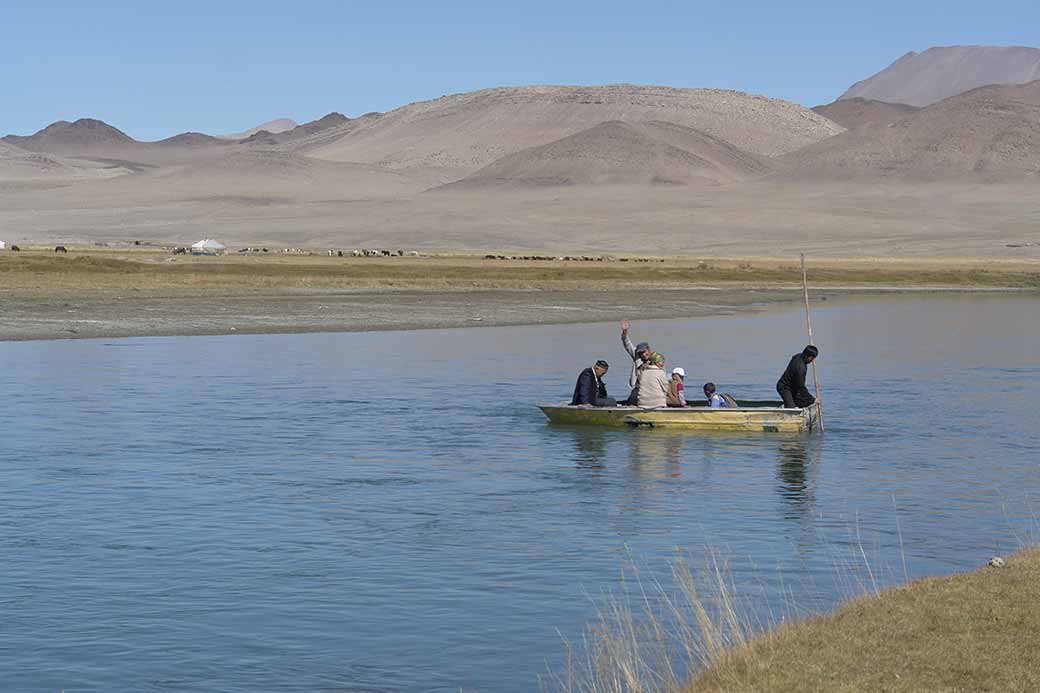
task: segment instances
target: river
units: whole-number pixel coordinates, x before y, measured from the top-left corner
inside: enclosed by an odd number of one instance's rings
[[[612,395],[624,396],[627,365],[614,324],[367,333],[160,338],[0,343],[0,614],[0,686],[9,691],[205,690],[210,691],[527,691],[564,660],[562,637],[579,640],[602,593],[615,591],[626,565],[663,575],[678,549],[696,560],[709,548],[729,556],[735,586],[771,606],[790,598],[807,610],[830,609],[843,595],[833,573],[850,556],[861,555],[879,584],[973,568],[1036,538],[1040,465],[1040,300],[1034,295],[935,295],[824,302],[813,311],[827,428],[825,435],[716,437],[549,426],[533,404],[568,397],[578,371],[599,357],[614,364],[606,379]],[[632,332],[686,370],[693,392],[707,379],[739,397],[768,398],[790,355],[804,347],[804,317],[797,309],[773,308],[756,315],[635,323]]]

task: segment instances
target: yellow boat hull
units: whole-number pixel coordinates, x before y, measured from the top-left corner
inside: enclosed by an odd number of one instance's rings
[[[802,433],[811,431],[816,425],[818,414],[818,404],[802,409],[786,409],[778,402],[738,402],[741,407],[714,409],[703,406],[676,408],[643,409],[638,407],[618,407],[602,408],[564,404],[539,406],[552,423],[571,425],[591,425],[621,428],[628,427],[661,428],[708,432],[736,432],[759,433],[763,432]]]

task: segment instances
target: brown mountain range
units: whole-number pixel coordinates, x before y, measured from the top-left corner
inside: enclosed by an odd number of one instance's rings
[[[449,180],[461,178],[509,154],[543,145],[610,121],[638,122],[658,120],[697,130],[748,152],[768,156],[786,153],[841,132],[841,127],[801,106],[790,102],[737,92],[709,89],[690,89],[622,84],[592,87],[542,86],[497,88],[443,97],[435,100],[410,104],[364,122],[352,121],[329,133],[329,143],[310,149],[309,155],[327,160],[372,163],[399,170],[438,169]]]
[[[898,176],[936,180],[974,176],[1001,178],[1035,177],[1040,171],[1040,84],[1040,80],[1024,85],[1002,85],[983,87],[944,100],[887,125],[867,125],[810,146],[782,158],[782,163],[800,175],[853,177]]]

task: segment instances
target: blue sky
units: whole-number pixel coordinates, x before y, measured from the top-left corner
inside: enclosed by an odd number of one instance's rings
[[[141,139],[157,139],[187,130],[220,133],[240,130],[280,115],[303,122],[336,110],[350,116],[456,92],[499,85],[636,83],[737,89],[814,105],[831,101],[852,83],[878,71],[908,51],[953,44],[1040,45],[1040,4],[1035,0],[979,3],[956,0],[845,2],[755,0],[722,2],[552,2],[536,0],[512,4],[488,2],[357,2],[313,0],[295,2],[181,1],[168,2],[8,0],[0,5],[0,133],[28,134],[59,118],[98,117]]]

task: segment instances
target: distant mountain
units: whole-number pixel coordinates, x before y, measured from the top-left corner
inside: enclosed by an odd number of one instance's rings
[[[298,126],[297,122],[288,118],[278,118],[261,124],[242,132],[222,135],[217,136],[222,139],[233,140],[240,140],[248,138],[261,131],[266,131],[273,134],[276,134],[290,130]]]
[[[1008,47],[986,46],[951,46],[931,48],[921,53],[910,52],[880,72],[855,84],[839,97],[839,101],[860,97],[867,99],[918,106],[926,106],[952,96],[983,86],[994,84],[1020,84],[1040,79],[1040,49],[1015,46]]]
[[[131,145],[136,142],[123,132],[99,120],[84,118],[74,122],[58,121],[29,136],[8,135],[2,138],[3,141],[28,151],[59,153],[72,152],[77,153],[116,146]]]
[[[910,114],[889,125],[868,125],[846,132],[783,157],[779,162],[796,174],[809,177],[846,178],[894,176],[935,180],[971,177],[992,179],[1034,177],[1040,175],[1040,80],[1024,85],[998,85],[983,87],[952,97]]]
[[[661,121],[634,124],[617,121],[609,121],[553,142],[523,150],[506,156],[449,187],[609,185],[623,184],[716,185],[743,180],[768,173],[773,169],[763,158],[744,152],[729,144],[693,129]]]
[[[197,132],[186,132],[155,142],[154,144],[167,147],[202,147],[218,145],[226,145],[231,144],[231,141]]]
[[[814,107],[812,110],[847,129],[853,129],[867,124],[880,125],[886,125],[896,121],[920,109],[911,105],[872,100],[857,97],[849,99],[836,101],[829,104]]]
[[[795,103],[732,91],[617,84],[591,87],[569,86],[504,87],[461,94],[410,104],[368,120],[357,119],[329,131],[328,142],[307,150],[310,156],[331,160],[369,163],[399,170],[437,170],[465,176],[507,155],[553,142],[609,121],[637,122],[658,120],[697,130],[749,153],[770,156],[789,152],[841,132],[840,127]]]
[[[332,112],[323,117],[281,132],[273,132],[266,130],[261,130],[241,140],[242,143],[253,144],[282,144],[288,142],[297,141],[328,129],[346,124],[350,119],[340,113]]]

